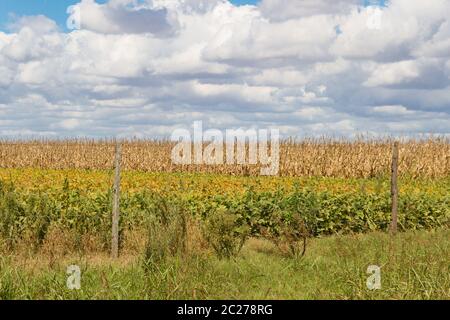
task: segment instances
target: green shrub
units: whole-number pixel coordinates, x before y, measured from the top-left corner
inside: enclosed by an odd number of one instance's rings
[[[230,258],[236,256],[240,251],[246,240],[250,234],[250,230],[247,225],[239,223],[239,216],[225,207],[224,206],[220,206],[207,217],[203,225],[202,232],[204,237],[220,259],[225,258]]]

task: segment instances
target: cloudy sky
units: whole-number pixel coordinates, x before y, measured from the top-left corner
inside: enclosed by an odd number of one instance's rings
[[[284,135],[299,136],[336,135],[349,137],[360,134],[385,135],[412,135],[426,133],[450,135],[450,0],[392,0],[388,1],[350,0],[271,0],[249,1],[205,0],[0,0],[0,136],[39,136],[56,137],[79,136],[126,136],[153,137],[168,136],[175,128],[188,127],[196,120],[203,120],[206,128],[279,128]]]

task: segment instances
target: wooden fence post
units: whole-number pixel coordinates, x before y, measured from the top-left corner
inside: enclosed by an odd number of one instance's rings
[[[121,146],[118,140],[115,147],[115,168],[114,189],[112,215],[112,249],[111,254],[113,258],[118,258],[119,252],[119,230],[120,208],[120,184],[121,176],[120,178],[121,168]]]
[[[399,143],[395,141],[393,148],[392,162],[391,171],[391,194],[392,214],[391,231],[394,235],[397,231],[398,209],[398,173],[399,151]]]

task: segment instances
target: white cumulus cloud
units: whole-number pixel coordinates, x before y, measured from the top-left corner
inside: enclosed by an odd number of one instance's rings
[[[103,4],[90,0],[82,0],[72,8],[72,19],[79,23],[81,29],[64,32],[50,19],[44,16],[20,17],[10,25],[8,31],[0,32],[0,134],[9,136],[20,135],[156,136],[169,135],[174,128],[189,127],[194,120],[203,120],[206,126],[219,128],[252,127],[278,127],[285,135],[317,135],[328,134],[352,136],[362,132],[385,134],[450,133],[450,2],[446,0],[390,0],[388,6],[376,9],[381,12],[376,29],[368,22],[374,11],[363,6],[360,0],[288,0],[262,0],[257,6],[236,6],[225,0],[110,0]]]

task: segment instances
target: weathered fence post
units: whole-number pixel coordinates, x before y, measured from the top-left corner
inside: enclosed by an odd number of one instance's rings
[[[395,141],[393,148],[392,162],[391,169],[391,195],[392,213],[391,232],[395,234],[397,231],[398,209],[398,173],[399,151],[399,143]]]
[[[115,168],[114,187],[113,191],[114,193],[113,197],[112,220],[112,249],[111,254],[113,258],[118,258],[119,252],[119,230],[120,208],[120,189],[121,157],[121,146],[119,141],[116,141],[115,152]]]

